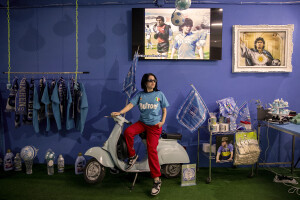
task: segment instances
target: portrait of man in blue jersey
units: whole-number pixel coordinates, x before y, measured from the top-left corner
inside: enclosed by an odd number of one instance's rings
[[[179,27],[180,34],[176,35],[174,39],[173,44],[171,55],[171,59],[175,58],[174,57],[175,52],[177,51],[178,59],[204,59],[203,47],[206,43],[207,33],[208,32],[204,30],[200,31],[198,30],[194,32],[192,31],[193,25],[193,20],[189,18],[185,18],[185,22]]]
[[[240,44],[241,52],[241,57],[245,58],[245,65],[248,66],[280,66],[280,60],[278,59],[274,59],[270,52],[265,49],[265,45],[266,43],[263,37],[259,37],[255,39],[254,44],[254,48],[248,48],[244,43],[242,39],[240,40],[241,46]]]

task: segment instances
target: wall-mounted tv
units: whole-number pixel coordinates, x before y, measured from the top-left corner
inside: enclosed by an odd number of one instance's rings
[[[222,28],[223,8],[191,8],[186,10],[180,11],[179,16],[174,9],[164,8],[132,8],[132,57],[139,48],[139,54],[143,56],[139,59],[152,60],[162,59],[165,60],[222,60]],[[176,15],[172,19],[182,25],[176,26],[171,22],[172,18],[172,15]],[[182,22],[178,21],[184,19]]]

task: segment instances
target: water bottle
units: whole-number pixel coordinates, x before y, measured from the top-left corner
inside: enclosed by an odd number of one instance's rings
[[[53,160],[49,160],[47,163],[47,169],[48,175],[54,175],[54,161]]]
[[[82,174],[85,166],[86,162],[85,158],[82,156],[82,153],[79,153],[75,163],[75,174]]]
[[[17,153],[14,159],[15,172],[16,171],[22,171],[22,163],[21,158],[19,153]]]
[[[63,173],[64,171],[64,159],[62,155],[60,154],[58,158],[57,167],[58,165],[58,173]]]
[[[8,149],[6,154],[4,158],[4,171],[8,171],[13,170],[13,158],[14,156],[10,149]]]

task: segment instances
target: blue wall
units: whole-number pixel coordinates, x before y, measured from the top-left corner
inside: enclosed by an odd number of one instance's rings
[[[167,121],[163,128],[170,132],[179,132],[183,134],[182,144],[186,146],[192,162],[196,162],[197,142],[197,133],[191,133],[179,125],[175,117],[178,108],[181,104],[191,88],[189,84],[193,83],[205,101],[211,111],[217,110],[216,100],[230,96],[234,97],[240,105],[243,101],[249,101],[253,119],[256,115],[254,99],[259,99],[265,103],[271,102],[276,98],[283,98],[288,101],[292,110],[300,111],[299,94],[300,72],[298,68],[300,49],[299,37],[300,27],[300,5],[272,5],[196,4],[191,7],[218,7],[223,8],[223,59],[219,61],[201,61],[197,62],[185,61],[140,61],[137,70],[137,79],[138,87],[143,74],[149,72],[156,74],[159,81],[159,89],[163,91],[171,105],[168,109]],[[74,163],[78,152],[84,152],[90,147],[102,145],[107,138],[114,124],[111,119],[103,118],[113,111],[118,111],[125,105],[126,97],[120,92],[123,80],[131,63],[131,7],[156,7],[153,5],[119,5],[85,6],[79,7],[79,70],[92,72],[88,75],[81,75],[79,80],[85,84],[89,103],[89,111],[83,135],[75,131],[56,131],[53,124],[51,132],[47,133],[43,132],[36,134],[31,126],[23,126],[18,129],[14,129],[14,119],[13,114],[5,113],[5,138],[6,148],[10,148],[15,152],[19,151],[24,145],[33,145],[39,149],[38,162],[43,163],[46,150],[51,147],[57,154],[63,154],[67,163]],[[18,9],[11,9],[11,55],[12,71],[75,71],[75,7],[69,7],[53,7]],[[239,73],[235,74],[231,73],[232,59],[232,25],[257,25],[268,24],[274,25],[295,24],[295,29],[293,37],[294,49],[292,61],[293,73],[267,73],[263,74],[253,73]],[[270,146],[267,161],[275,161],[279,158],[283,161],[290,159],[291,136],[269,130]],[[0,61],[1,71],[7,71],[7,32],[6,9],[0,9]],[[1,91],[4,105],[9,92],[5,89],[7,79],[6,75],[1,75]],[[127,114],[127,118],[132,121],[137,121],[139,114],[137,107]],[[300,140],[296,139],[296,157],[300,156]],[[208,133],[204,131],[201,135],[201,140],[208,140]],[[263,150],[266,148],[266,139],[264,133],[262,137]],[[207,159],[201,157],[201,166],[207,166]],[[49,79],[58,76],[48,75]],[[173,7],[172,4],[165,7]]]

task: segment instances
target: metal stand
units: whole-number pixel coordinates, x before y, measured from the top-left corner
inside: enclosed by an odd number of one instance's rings
[[[300,157],[299,157],[295,165],[294,166],[295,169],[300,160]]]
[[[208,184],[211,183],[212,179],[212,160],[213,160],[217,157],[212,155],[212,139],[214,135],[229,135],[233,134],[234,136],[235,132],[236,131],[231,131],[227,132],[218,132],[216,133],[210,132],[210,140],[209,155],[208,157],[209,161],[209,171],[208,176],[206,180],[207,185]]]
[[[199,160],[200,146],[200,128],[198,128],[198,139],[197,154],[197,163],[196,166],[198,172],[199,170]]]
[[[249,177],[253,177],[258,174],[258,167],[259,161],[257,162],[256,163],[252,165],[251,174],[250,173]],[[260,133],[261,125],[258,121],[257,134],[258,145],[259,143],[260,145]],[[255,174],[254,171],[254,165],[255,167]]]
[[[212,151],[211,153],[212,138],[212,134],[210,131],[210,145],[209,160],[209,176],[206,180],[206,181],[207,184],[211,183],[211,162],[212,158],[211,155]]]
[[[267,127],[270,127],[276,130],[287,133],[288,134],[292,135],[292,153],[291,158],[292,158],[291,162],[280,162],[264,163],[260,163],[258,162],[254,165],[256,165],[256,171],[255,173],[257,176],[258,172],[258,166],[261,165],[273,165],[286,164],[290,164],[291,166],[291,174],[293,174],[294,170],[300,159],[300,157],[298,160],[296,164],[296,165],[294,165],[294,161],[295,145],[295,135],[291,132],[287,130],[283,130],[269,124],[268,123]],[[258,144],[260,141],[260,137],[261,127],[262,125],[259,121],[258,126]],[[252,165],[252,176],[254,176],[253,168],[255,168]]]
[[[291,170],[291,174],[293,174],[294,170],[294,158],[295,144],[295,135],[293,135],[292,142],[292,155]]]
[[[138,172],[136,172],[134,180],[131,187],[130,186],[130,191],[132,191],[134,189],[135,183],[137,179],[138,175]]]
[[[9,74],[7,73],[14,74],[88,74],[91,72],[1,72],[4,74]]]

